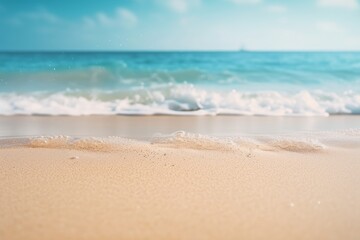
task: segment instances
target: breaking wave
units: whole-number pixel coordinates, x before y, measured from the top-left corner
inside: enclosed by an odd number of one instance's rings
[[[207,90],[188,84],[176,84],[168,86],[119,91],[78,91],[23,93],[0,93],[0,115],[14,115],[18,114],[31,115],[154,115],[250,115],[277,116],[327,116],[335,114],[360,114],[360,93],[349,91],[340,93],[320,91],[301,91],[294,93],[290,93],[274,91],[244,92],[232,90]]]

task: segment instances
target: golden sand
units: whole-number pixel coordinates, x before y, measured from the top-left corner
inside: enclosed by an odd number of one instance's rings
[[[64,137],[35,139],[22,146],[12,146],[0,149],[0,239],[8,240],[17,239],[37,240],[48,239],[246,239],[360,239],[360,144],[341,144],[323,147],[322,143],[298,140],[288,141],[281,139],[267,141],[267,145],[241,139],[236,146],[230,139],[218,139],[178,133],[182,135],[166,139],[159,137],[150,143],[122,140],[113,145],[101,140],[91,141],[87,139],[72,141]]]

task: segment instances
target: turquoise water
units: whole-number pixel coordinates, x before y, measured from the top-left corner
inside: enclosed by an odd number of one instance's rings
[[[349,53],[251,52],[82,52],[55,52],[53,53],[0,53],[0,114],[5,115],[21,114],[76,115],[105,114],[134,114],[145,115],[160,114],[183,115],[215,115],[224,114],[247,115],[270,115],[283,116],[301,115],[310,116],[314,115],[327,116],[331,114],[360,114],[360,53]]]

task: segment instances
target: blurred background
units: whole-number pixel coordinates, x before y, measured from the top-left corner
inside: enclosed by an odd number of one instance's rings
[[[360,21],[360,2],[356,0],[313,0],[295,1],[273,0],[154,0],[52,1],[0,0],[0,116],[79,116],[102,115],[151,116],[158,115],[181,116],[243,116],[308,117],[355,116],[360,113]],[[15,121],[3,118],[3,134],[12,135],[7,129],[17,129],[26,122],[28,129],[34,129],[29,120]],[[313,129],[309,124],[303,129]],[[342,119],[337,125],[343,125]],[[115,127],[121,123],[112,123]],[[238,131],[245,129],[237,127]]]
[[[360,29],[357,25],[360,21],[360,5],[358,0],[307,0],[297,1],[275,0],[110,0],[97,1],[93,0],[83,1],[11,0],[0,0],[0,46],[1,50],[120,50],[237,50],[241,49],[274,51],[295,50],[360,50]]]

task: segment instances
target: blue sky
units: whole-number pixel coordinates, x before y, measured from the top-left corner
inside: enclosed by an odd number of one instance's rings
[[[7,50],[236,50],[243,47],[249,50],[360,50],[360,0],[233,0],[102,0],[72,1],[64,0],[60,1],[38,0],[0,0],[0,50]]]

